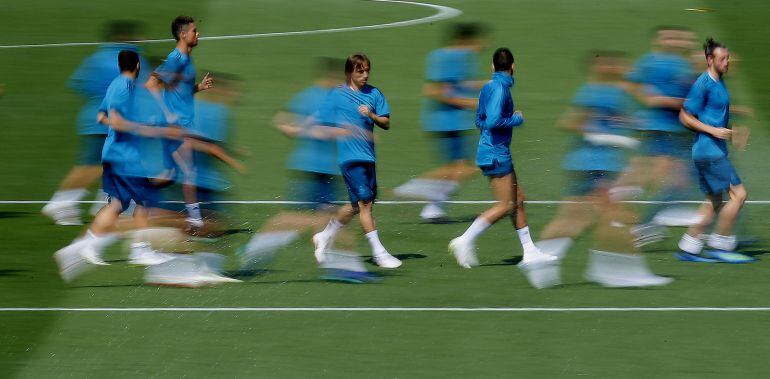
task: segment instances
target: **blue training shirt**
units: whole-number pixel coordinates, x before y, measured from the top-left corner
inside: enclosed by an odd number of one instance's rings
[[[337,163],[337,143],[334,139],[324,140],[301,135],[296,140],[295,146],[287,162],[287,167],[294,170],[334,175],[339,175],[339,167]],[[295,116],[294,124],[304,128],[310,128],[316,125],[315,119],[331,89],[320,86],[313,86],[304,90],[292,98],[286,106],[287,110]]]
[[[472,98],[475,94],[472,89],[465,83],[478,77],[478,55],[473,49],[449,47],[435,50],[428,55],[426,66],[426,80],[430,82],[449,85],[449,93],[445,94],[450,97]],[[460,108],[431,99],[424,99],[421,116],[423,129],[432,132],[441,132],[467,130],[473,129],[473,112],[467,109]]]
[[[693,85],[683,105],[683,109],[694,116],[700,121],[705,124],[721,128],[728,128],[729,118],[729,109],[730,99],[728,91],[722,79],[715,80],[707,72],[703,72]],[[696,132],[696,138],[692,150],[692,159],[697,160],[704,160],[715,159],[728,156],[728,152],[726,140],[716,138],[706,133]]]
[[[373,113],[381,117],[390,115],[390,109],[385,97],[380,90],[367,84],[360,91],[352,89],[346,85],[341,85],[333,89],[327,97],[319,115],[319,119],[323,124],[342,127],[350,131],[351,135],[341,137],[337,139],[338,157],[338,164],[355,161],[368,162],[376,162],[373,137],[374,123],[372,119],[359,113],[358,109],[360,105],[367,105]]]
[[[109,128],[102,153],[102,162],[111,164],[113,171],[117,174],[125,176],[147,176],[141,161],[140,147],[142,138],[134,134],[117,131],[113,128]],[[132,115],[134,108],[134,79],[120,75],[112,81],[98,110],[100,112],[106,112],[109,116],[114,110],[125,119],[131,121],[135,121]]]
[[[632,100],[630,96],[617,85],[600,83],[589,83],[582,86],[574,96],[571,104],[587,112],[588,116],[583,127],[583,133],[593,133],[623,135],[628,135],[630,131],[623,122],[628,113]],[[622,171],[626,165],[626,155],[623,149],[615,146],[595,145],[588,142],[581,136],[575,137],[572,143],[572,148],[563,161],[562,166],[565,170],[582,171]]]
[[[79,113],[76,122],[79,135],[108,134],[108,127],[96,121],[98,110],[110,84],[120,73],[117,57],[120,50],[128,50],[140,52],[139,47],[125,43],[108,43],[102,45],[91,55],[84,60],[69,79],[69,87],[85,98],[86,102]],[[140,67],[139,80],[145,81],[149,75],[150,66],[140,55]]]
[[[695,78],[691,65],[685,58],[678,54],[665,52],[654,52],[645,55],[636,62],[633,68],[626,76],[629,81],[644,85],[644,91],[651,95],[681,98],[685,98]],[[666,108],[651,108],[642,111],[637,114],[640,121],[639,129],[681,133],[687,130],[679,121],[678,110]]]
[[[496,161],[500,163],[511,162],[510,145],[512,137],[512,128],[523,124],[523,118],[518,114],[514,114],[514,105],[510,90],[514,82],[513,77],[505,72],[495,72],[489,82],[485,84],[480,93],[478,110],[476,114],[475,125],[481,131],[476,162],[479,166],[491,165]]]
[[[165,61],[155,70],[155,74],[166,86],[163,96],[164,103],[170,113],[178,118],[170,121],[184,127],[191,127],[194,120],[194,101],[196,73],[192,58],[188,55],[183,53],[175,48],[167,57]]]

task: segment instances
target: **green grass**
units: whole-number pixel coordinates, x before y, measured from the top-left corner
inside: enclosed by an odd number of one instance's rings
[[[687,377],[762,376],[769,368],[763,357],[770,349],[764,313],[218,313],[0,313],[0,376],[38,377],[235,376],[284,377],[499,377],[504,376]],[[376,210],[382,240],[394,253],[409,256],[400,270],[386,273],[381,284],[351,285],[319,281],[307,238],[281,252],[269,272],[243,284],[193,290],[142,287],[142,270],[117,264],[92,272],[68,286],[60,282],[50,254],[70,241],[79,230],[53,226],[38,213],[39,205],[0,205],[0,307],[625,307],[766,306],[766,261],[745,265],[686,265],[672,259],[676,237],[652,247],[647,257],[654,271],[677,278],[669,287],[644,290],[607,290],[585,282],[581,276],[591,238],[581,239],[564,262],[564,286],[555,290],[533,291],[507,259],[521,254],[514,234],[506,223],[495,226],[478,242],[482,268],[461,270],[446,252],[446,242],[465,228],[467,224],[425,225],[416,221],[419,208],[413,205],[380,205]],[[510,46],[516,55],[518,71],[514,98],[527,115],[526,127],[516,132],[512,147],[521,179],[531,200],[558,200],[566,182],[558,168],[567,140],[553,125],[584,78],[580,61],[591,48],[616,49],[637,56],[648,49],[649,29],[658,24],[684,25],[724,40],[742,59],[730,74],[729,84],[734,101],[757,109],[749,151],[735,158],[752,199],[770,199],[763,163],[768,161],[766,120],[770,97],[767,92],[767,6],[760,1],[707,2],[591,1],[433,1],[463,10],[462,20],[487,21],[493,28],[483,57],[500,45]],[[341,56],[364,50],[373,60],[372,83],[384,90],[393,111],[393,130],[380,134],[378,170],[381,188],[391,188],[434,165],[433,148],[418,127],[424,56],[439,43],[444,22],[401,28],[305,36],[202,42],[194,54],[198,68],[236,73],[244,79],[244,95],[236,109],[236,142],[250,149],[250,174],[235,178],[234,199],[275,199],[283,196],[288,182],[281,165],[292,144],[269,126],[272,117],[292,95],[310,83],[314,56]],[[0,44],[94,41],[101,21],[117,17],[144,20],[149,38],[166,38],[168,21],[179,12],[199,17],[203,35],[254,33],[372,24],[428,16],[432,10],[404,5],[335,0],[293,1],[250,1],[162,2],[148,2],[119,11],[118,1],[71,6],[43,0],[7,3],[0,29]],[[0,200],[46,200],[75,158],[74,120],[81,100],[64,90],[68,76],[93,47],[1,50],[0,83],[6,83],[6,94],[0,100],[4,148],[0,150]],[[256,227],[282,209],[276,206],[232,205],[232,219]],[[743,224],[747,235],[767,238],[766,205],[748,205]],[[536,234],[555,213],[553,205],[532,205],[527,210]],[[490,195],[484,178],[476,177],[457,195],[462,199],[488,199]],[[452,214],[471,217],[484,209],[484,205],[454,205]],[[148,55],[165,55],[171,44],[146,45]],[[683,11],[698,7],[715,9],[707,14]],[[231,238],[232,247],[247,241],[243,235]],[[116,247],[109,252],[109,259],[123,258]],[[369,252],[365,242],[360,240],[358,251]]]

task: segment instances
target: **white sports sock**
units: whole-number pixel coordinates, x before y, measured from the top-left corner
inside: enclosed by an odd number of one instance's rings
[[[708,242],[708,246],[719,250],[732,251],[737,247],[737,239],[735,235],[729,236],[724,236],[713,233],[709,237]]]
[[[185,204],[188,214],[189,217],[194,220],[201,220],[202,218],[200,210],[200,203],[193,203],[191,204]]]
[[[93,233],[90,229],[88,229],[85,236],[85,240],[86,238],[92,246],[98,250],[102,250],[116,241],[117,241],[117,233],[109,233],[101,235],[97,235]]]
[[[365,235],[371,246],[374,256],[380,255],[387,254],[387,251],[380,241],[378,235],[378,230],[373,231],[365,234]]]
[[[81,200],[88,193],[86,189],[82,188],[75,189],[65,190],[56,191],[50,200],[50,202],[73,202]]]
[[[334,218],[332,218],[329,222],[325,228],[321,233],[322,234],[324,238],[333,238],[337,233],[344,225]]]
[[[487,229],[492,225],[481,217],[477,217],[461,237],[470,241],[473,241]]]
[[[679,248],[684,251],[691,254],[700,254],[704,244],[700,239],[691,236],[685,233],[682,237],[678,244]]]
[[[536,246],[544,253],[562,258],[565,256],[569,248],[573,242],[572,238],[566,237],[560,237],[562,238],[557,238],[542,240],[537,242]]]
[[[535,247],[534,243],[531,238],[530,232],[528,226],[524,227],[516,230],[523,249],[525,252]]]

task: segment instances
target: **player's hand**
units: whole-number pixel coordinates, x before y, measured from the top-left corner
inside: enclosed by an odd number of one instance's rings
[[[730,139],[732,134],[732,130],[726,128],[722,128],[712,127],[710,134],[716,138],[724,140]]]
[[[203,79],[202,80],[198,85],[198,89],[199,91],[203,91],[212,88],[214,84],[214,81],[210,73],[207,72]]]
[[[358,107],[358,109],[359,113],[364,116],[367,117],[371,118],[372,114],[371,109],[366,105],[363,104]]]
[[[732,143],[734,147],[740,151],[745,151],[749,139],[750,133],[750,128],[742,126],[736,126],[732,128]]]
[[[523,112],[520,110],[516,110],[514,113],[514,115],[518,114],[521,118],[523,121],[524,117]]]

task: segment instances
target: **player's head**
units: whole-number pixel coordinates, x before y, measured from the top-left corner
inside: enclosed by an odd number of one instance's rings
[[[691,51],[695,45],[695,33],[685,27],[673,26],[657,26],[654,30],[653,44],[663,50],[683,52]]]
[[[138,74],[140,67],[140,62],[138,53],[134,51],[130,50],[121,50],[118,55],[118,65],[120,70],[122,74],[127,73],[132,74],[134,78]]]
[[[325,85],[331,86],[341,84],[345,79],[339,67],[343,67],[344,63],[341,58],[319,57],[317,60],[318,73],[319,79],[325,82]]]
[[[183,42],[187,45],[193,47],[198,44],[198,36],[199,36],[194,18],[189,16],[178,16],[172,21],[171,30],[174,40]]]
[[[712,38],[708,38],[704,45],[704,52],[708,68],[715,70],[720,76],[726,73],[729,68],[729,61],[730,55],[727,47],[723,43],[716,41]]]
[[[496,50],[493,54],[492,60],[494,72],[508,72],[512,75],[515,70],[514,56],[508,48],[501,47]]]
[[[368,57],[362,53],[357,53],[349,56],[345,63],[345,74],[347,82],[350,85],[351,84],[358,88],[362,88],[368,81],[369,74],[371,67],[371,63]]]
[[[482,24],[473,22],[468,22],[464,23],[452,24],[450,33],[451,37],[451,44],[466,46],[471,48],[480,49],[485,30]]]
[[[597,50],[591,52],[588,58],[589,69],[596,78],[605,81],[617,81],[622,79],[628,68],[628,59],[624,53],[617,51],[601,51]]]
[[[118,42],[135,41],[141,39],[143,26],[139,22],[127,20],[113,20],[106,23],[103,28],[104,40],[111,42]]]

